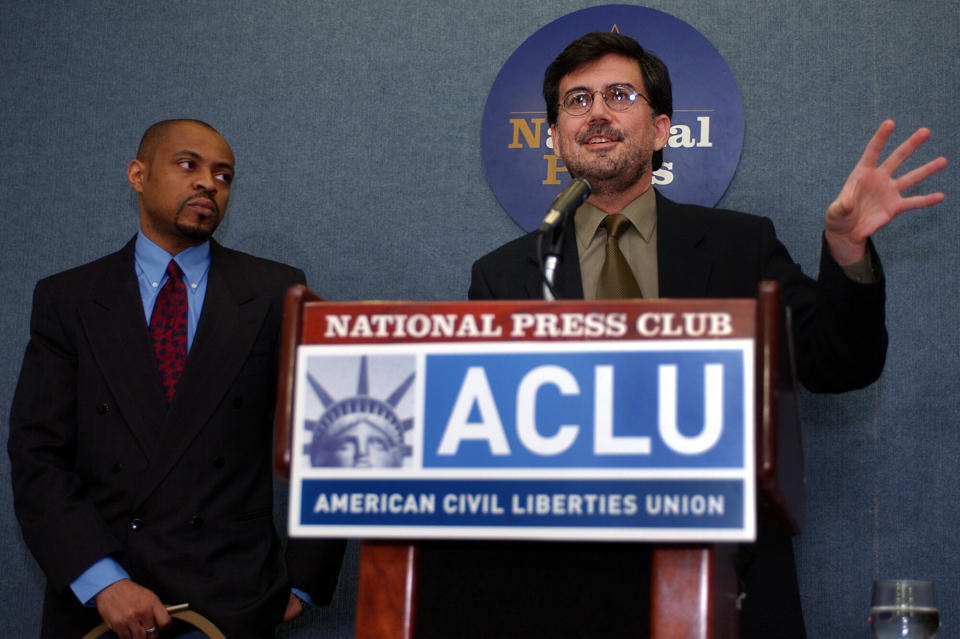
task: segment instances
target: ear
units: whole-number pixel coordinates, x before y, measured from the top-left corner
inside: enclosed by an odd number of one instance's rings
[[[557,130],[556,124],[554,124],[549,127],[550,134],[553,144],[553,151],[555,155],[560,156],[560,142]]]
[[[135,158],[129,165],[127,171],[128,180],[132,188],[139,193],[143,193],[143,183],[146,178],[146,165],[141,161]]]
[[[655,150],[660,150],[665,147],[669,138],[671,123],[670,117],[664,114],[660,114],[654,117],[654,126],[656,131],[655,142]]]

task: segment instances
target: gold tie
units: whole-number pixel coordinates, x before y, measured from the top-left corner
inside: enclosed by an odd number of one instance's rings
[[[632,298],[641,298],[642,294],[629,265],[619,247],[618,240],[631,224],[629,220],[621,214],[608,214],[602,222],[607,231],[607,236],[605,252],[605,260],[601,268],[596,295],[597,299]]]

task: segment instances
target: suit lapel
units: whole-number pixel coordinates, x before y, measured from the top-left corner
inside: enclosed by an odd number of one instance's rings
[[[212,241],[211,246],[211,265],[203,308],[192,346],[175,396],[159,429],[157,464],[151,464],[151,479],[141,497],[145,499],[181,456],[218,408],[246,361],[269,309],[270,300],[257,296],[247,283],[245,273],[229,251]]]
[[[80,321],[100,369],[124,419],[147,454],[155,447],[159,425],[166,409],[156,365],[151,346],[133,261],[134,240],[120,251],[106,258],[102,275],[96,283],[91,301],[79,307]]]
[[[698,298],[707,297],[709,278],[714,261],[699,248],[706,234],[706,228],[686,207],[679,205],[664,197],[657,192],[657,252],[659,295],[663,298]]]

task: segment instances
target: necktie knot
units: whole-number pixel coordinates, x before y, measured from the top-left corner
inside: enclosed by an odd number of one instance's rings
[[[627,230],[631,223],[628,218],[621,214],[607,214],[602,223],[606,229],[608,236],[608,242],[610,238],[617,239]]]
[[[175,260],[170,260],[166,268],[166,273],[168,277],[177,281],[181,280],[183,276],[183,272],[181,268]]]

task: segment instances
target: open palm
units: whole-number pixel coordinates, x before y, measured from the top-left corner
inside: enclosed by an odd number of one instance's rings
[[[825,234],[833,256],[841,264],[849,264],[864,257],[867,238],[904,211],[932,206],[944,201],[944,193],[936,193],[905,197],[901,194],[947,166],[947,159],[939,157],[898,177],[893,175],[908,157],[930,137],[930,129],[920,128],[896,148],[883,163],[879,163],[880,155],[895,126],[893,120],[886,120],[880,126],[868,144],[861,158],[847,179],[839,195],[827,209],[825,224]]]

